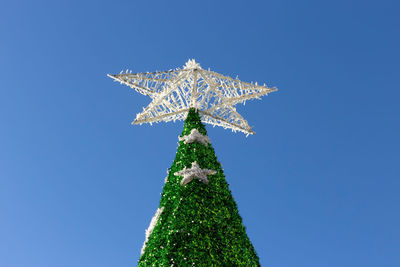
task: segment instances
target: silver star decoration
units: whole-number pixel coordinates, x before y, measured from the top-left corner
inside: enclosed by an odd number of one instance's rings
[[[202,143],[202,144],[206,145],[211,142],[210,141],[209,137],[201,134],[197,129],[192,129],[189,135],[183,136],[184,137],[179,137],[179,141],[185,140],[184,141],[185,144],[196,142]]]
[[[186,167],[182,170],[178,172],[174,173],[174,175],[179,176],[183,176],[183,178],[181,181],[181,186],[183,186],[187,184],[193,180],[194,178],[198,178],[201,181],[206,184],[210,183],[209,182],[207,175],[212,175],[216,174],[216,170],[205,169],[201,169],[197,163],[198,162],[192,162],[192,167],[188,169]]]
[[[276,88],[268,88],[265,84],[261,85],[240,81],[238,78],[234,79],[209,70],[202,69],[198,63],[194,59],[188,61],[182,69],[178,68],[174,70],[156,72],[138,73],[133,74],[127,70],[127,72],[114,75],[107,74],[108,76],[121,83],[129,86],[138,92],[151,98],[152,102],[138,114],[132,124],[150,123],[164,121],[184,120],[190,108],[196,108],[201,116],[203,122],[216,126],[220,126],[249,134],[255,133],[248,124],[246,120],[237,112],[234,106],[239,103],[245,103],[246,100],[257,99],[261,97],[277,90]]]

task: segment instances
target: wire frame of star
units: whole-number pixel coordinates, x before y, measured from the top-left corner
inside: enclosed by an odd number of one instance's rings
[[[236,110],[234,105],[253,99],[260,99],[260,97],[268,94],[277,90],[276,88],[268,88],[265,84],[261,86],[256,83],[241,82],[238,78],[234,79],[209,70],[202,69],[199,64],[190,59],[182,69],[155,72],[137,73],[132,73],[129,71],[115,75],[107,75],[115,80],[132,88],[138,92],[151,98],[152,102],[138,114],[132,124],[152,123],[163,121],[167,122],[169,121],[184,120],[190,108],[197,108],[203,122],[215,126],[220,126],[226,129],[230,129],[248,134],[255,134],[247,122]]]

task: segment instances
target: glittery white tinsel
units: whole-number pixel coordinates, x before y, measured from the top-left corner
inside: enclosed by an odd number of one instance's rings
[[[201,181],[206,184],[208,184],[209,180],[208,181],[207,175],[212,175],[216,174],[216,170],[205,169],[201,169],[197,163],[198,162],[192,162],[192,167],[188,169],[186,167],[182,170],[178,172],[174,173],[174,175],[179,176],[183,176],[183,178],[181,181],[181,186],[183,186],[187,184],[193,180],[194,178],[198,178]]]
[[[183,136],[184,137],[179,137],[179,141],[185,140],[184,141],[185,144],[196,142],[202,143],[202,144],[206,145],[211,142],[210,141],[209,137],[201,134],[197,129],[192,129],[189,135]]]
[[[158,208],[155,214],[152,219],[148,228],[145,232],[145,240],[141,250],[141,255],[144,253],[147,241],[155,227],[158,221],[160,216],[164,209],[164,207],[160,208],[162,209]]]

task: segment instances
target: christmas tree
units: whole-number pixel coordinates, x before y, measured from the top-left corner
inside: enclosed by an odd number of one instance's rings
[[[200,119],[198,112],[194,109],[190,109],[184,125],[176,156],[165,182],[159,208],[151,225],[147,231],[148,239],[145,243],[139,263],[139,266],[233,266],[259,266],[258,256],[247,236],[235,202],[228,187],[221,165],[217,160],[214,150],[208,139],[206,130]]]
[[[184,128],[179,140],[179,144],[176,156],[166,178],[159,206],[147,231],[138,266],[259,266],[259,260],[254,248],[245,231],[238,209],[227,184],[221,165],[217,159],[203,122],[250,134],[254,133],[240,114],[235,111],[234,105],[272,92],[276,89],[245,82],[202,69],[194,60],[189,60],[184,68],[163,72],[133,74],[129,72],[108,76],[133,88],[142,94],[150,96],[153,100],[146,109],[135,118],[134,124],[185,119]]]

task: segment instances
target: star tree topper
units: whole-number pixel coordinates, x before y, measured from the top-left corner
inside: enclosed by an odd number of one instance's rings
[[[151,98],[152,102],[138,114],[132,124],[150,123],[164,121],[184,120],[190,108],[196,108],[201,116],[202,121],[212,125],[243,132],[246,134],[255,134],[247,122],[236,110],[234,106],[239,103],[245,103],[246,100],[257,99],[261,97],[277,90],[276,88],[269,88],[265,85],[260,85],[253,83],[244,82],[209,70],[202,69],[199,64],[193,59],[188,61],[182,69],[178,68],[174,70],[156,72],[138,73],[131,74],[128,70],[124,73],[113,75],[108,74],[108,76],[121,83],[129,86],[138,92]]]

